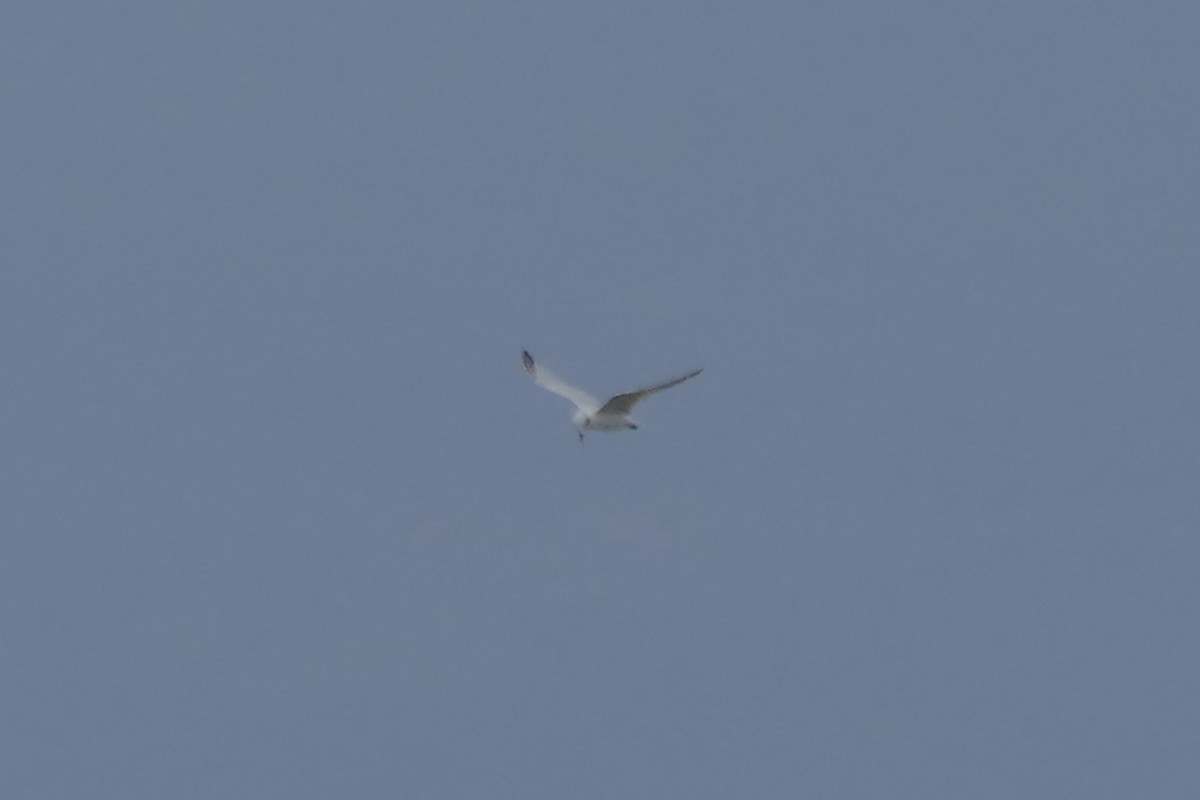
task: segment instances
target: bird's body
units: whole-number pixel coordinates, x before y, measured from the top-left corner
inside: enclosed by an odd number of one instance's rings
[[[573,420],[581,442],[585,431],[591,430],[609,432],[637,429],[638,424],[629,414],[636,403],[650,395],[674,386],[699,374],[703,369],[698,369],[676,378],[656,385],[612,396],[602,403],[584,391],[564,382],[544,367],[538,365],[528,351],[523,351],[522,358],[524,368],[536,384],[570,401],[577,408]]]

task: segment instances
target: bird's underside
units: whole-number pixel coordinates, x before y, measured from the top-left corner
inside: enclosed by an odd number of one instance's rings
[[[523,351],[522,358],[524,368],[537,385],[570,401],[577,408],[573,420],[582,443],[584,431],[593,430],[609,432],[629,429],[636,430],[639,424],[629,416],[637,403],[651,395],[677,385],[699,374],[704,370],[697,369],[681,376],[655,385],[614,395],[602,403],[586,392],[563,381],[543,366],[538,364],[528,351]]]

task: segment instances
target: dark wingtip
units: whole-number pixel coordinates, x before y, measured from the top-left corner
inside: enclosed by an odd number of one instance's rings
[[[535,365],[534,359],[527,350],[522,352],[522,359],[524,367],[527,372],[533,372]]]

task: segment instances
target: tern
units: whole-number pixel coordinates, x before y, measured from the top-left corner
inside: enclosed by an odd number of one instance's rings
[[[528,351],[523,351],[522,358],[524,368],[537,385],[570,401],[577,408],[573,418],[581,444],[586,430],[611,432],[629,429],[636,430],[639,424],[629,416],[636,403],[651,395],[677,385],[701,373],[703,369],[697,369],[675,378],[652,386],[614,395],[602,403],[584,391],[563,381],[543,366],[537,364]]]

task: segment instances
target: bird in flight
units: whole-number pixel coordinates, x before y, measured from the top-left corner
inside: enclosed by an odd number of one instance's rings
[[[570,401],[577,408],[573,418],[581,444],[586,430],[593,430],[610,432],[628,429],[636,430],[639,424],[630,417],[630,412],[637,403],[649,396],[683,382],[701,373],[702,368],[656,385],[615,395],[602,403],[584,391],[566,383],[544,367],[537,364],[528,351],[523,351],[522,358],[524,368],[537,385]]]

